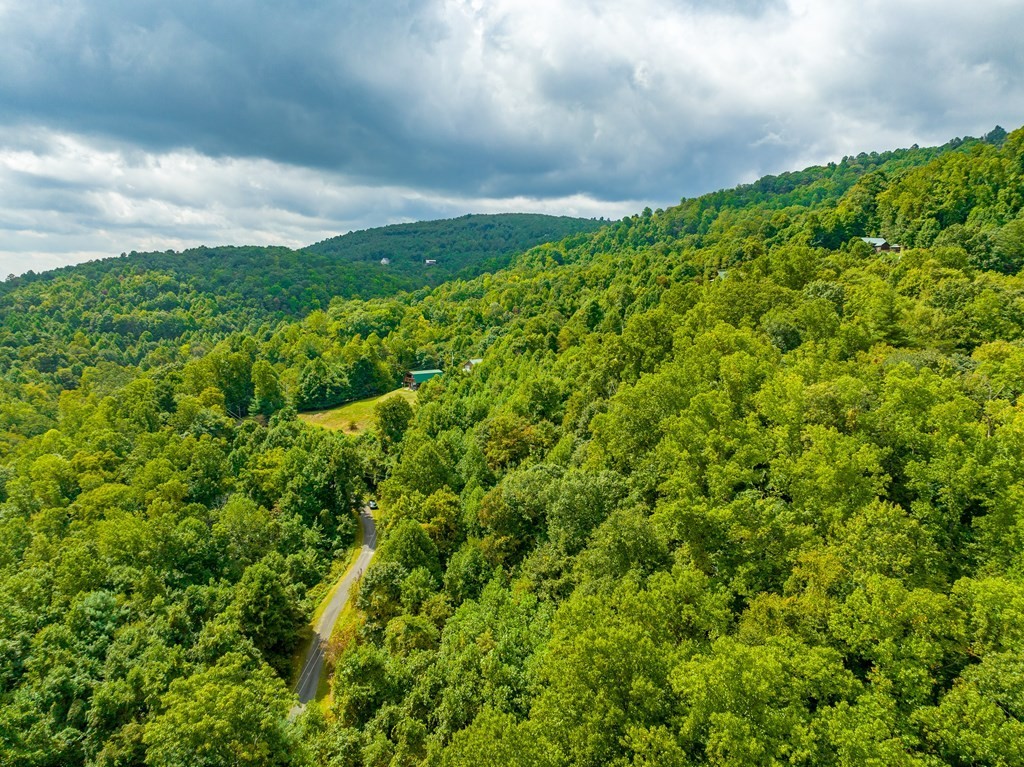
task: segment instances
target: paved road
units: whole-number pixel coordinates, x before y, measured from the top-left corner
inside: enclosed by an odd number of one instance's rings
[[[315,698],[324,664],[326,647],[338,617],[348,600],[352,585],[360,578],[373,557],[376,546],[376,530],[374,520],[368,507],[364,507],[360,510],[359,521],[363,538],[363,544],[355,562],[348,570],[335,589],[329,603],[323,612],[315,628],[315,633],[306,654],[301,674],[296,684],[295,690],[301,706]]]

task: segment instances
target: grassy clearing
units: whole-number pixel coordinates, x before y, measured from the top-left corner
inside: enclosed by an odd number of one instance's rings
[[[383,395],[349,403],[332,409],[300,413],[299,418],[308,423],[334,430],[341,430],[350,434],[358,434],[364,432],[373,425],[374,418],[373,413],[374,407],[378,402],[393,396],[400,396],[404,398],[411,404],[415,404],[416,398],[416,392],[403,387]]]

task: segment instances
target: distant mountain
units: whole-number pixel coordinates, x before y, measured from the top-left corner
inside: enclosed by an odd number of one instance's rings
[[[468,215],[453,219],[401,224],[354,232],[319,242],[304,249],[305,253],[328,256],[349,262],[378,266],[383,258],[389,261],[390,271],[411,277],[411,283],[436,284],[456,276],[465,277],[502,268],[509,263],[510,257],[538,244],[562,239],[570,235],[594,231],[604,223],[598,220],[518,213],[490,215]]]
[[[459,266],[423,236],[407,247],[376,251],[355,235],[319,246],[338,253],[239,248],[171,255],[168,268],[145,270],[139,257],[105,269],[92,265],[6,287],[0,298],[0,766],[248,763],[299,767],[333,764],[542,765],[1021,765],[1024,675],[1024,129],[984,138],[854,157],[688,200],[527,250],[494,274],[371,300],[338,299],[298,320],[273,320],[259,302],[274,299],[310,306],[331,275],[383,275],[401,285]],[[380,506],[379,546],[339,629],[329,717],[313,706],[293,720],[287,680],[306,625],[356,543],[356,511],[370,493]],[[296,419],[296,413],[390,390],[410,368],[443,370],[417,391],[415,409],[395,397],[370,432],[328,431]],[[469,252],[475,229],[461,220],[447,224]]]
[[[515,256],[536,245],[599,229],[604,221],[530,214],[467,215],[456,219],[397,225],[351,233],[297,251],[283,247],[200,247],[182,251],[132,253],[35,274],[31,272],[0,283],[0,370],[5,370],[26,353],[44,370],[76,369],[96,361],[96,351],[75,356],[53,350],[80,332],[104,337],[104,358],[122,363],[143,361],[160,344],[196,343],[236,332],[253,332],[328,306],[334,297],[372,299],[433,286],[457,277],[471,277],[509,265]]]
[[[531,214],[494,214],[394,225],[352,232],[297,250],[281,247],[242,246],[200,247],[183,251],[139,252],[12,278],[0,285],[0,297],[35,282],[58,282],[67,279],[97,282],[107,277],[123,278],[156,271],[201,293],[235,297],[264,311],[296,315],[327,305],[333,296],[368,298],[435,285],[455,277],[469,277],[508,266],[513,256],[539,244],[598,229],[605,223],[599,220]]]

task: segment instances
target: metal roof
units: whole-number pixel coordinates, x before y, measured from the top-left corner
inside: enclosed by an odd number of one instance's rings
[[[440,369],[427,369],[421,370],[410,371],[410,374],[416,383],[421,383],[428,380],[437,375],[443,374]]]
[[[887,243],[887,239],[876,237],[861,237],[862,241],[876,247],[884,245]]]

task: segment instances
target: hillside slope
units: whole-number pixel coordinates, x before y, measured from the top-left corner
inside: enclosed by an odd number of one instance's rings
[[[304,252],[334,257],[344,261],[377,265],[383,257],[390,260],[390,270],[416,280],[416,286],[427,284],[435,285],[452,278],[468,278],[486,271],[494,271],[508,265],[509,257],[541,243],[560,240],[574,234],[594,231],[605,222],[588,219],[520,213],[516,214],[468,215],[453,219],[392,225],[380,228],[353,232],[308,246]],[[430,269],[423,269],[427,260],[437,261]]]
[[[65,386],[75,381],[84,367],[105,360],[123,364],[157,365],[177,355],[183,343],[200,346],[235,332],[258,333],[286,319],[300,317],[327,306],[336,297],[374,298],[433,286],[456,276],[471,276],[508,265],[514,256],[536,245],[600,228],[603,221],[529,214],[471,215],[456,219],[390,226],[351,233],[299,251],[281,247],[202,247],[180,252],[136,253],[8,279],[0,285],[0,371],[24,364],[55,376]],[[379,264],[384,254],[394,257],[390,266]],[[429,267],[423,263],[429,256],[439,262]],[[91,350],[81,342],[88,337]]]
[[[1024,129],[1002,139],[864,158],[691,200],[530,250],[504,270],[399,299],[345,300],[255,336],[237,332],[196,353],[149,359],[145,370],[109,361],[85,367],[73,387],[32,364],[5,369],[0,394],[0,762],[23,765],[251,763],[310,765],[914,765],[1013,765],[1023,760],[1024,620],[1024,376]],[[379,494],[381,544],[358,592],[363,627],[336,647],[334,708],[287,721],[290,699],[280,676],[311,606],[308,595],[353,533],[352,509],[371,487]],[[363,383],[375,372],[421,365],[446,369],[419,389],[415,412],[396,401],[373,432],[354,438],[301,424],[291,404],[338,380]],[[104,348],[115,337],[83,332],[53,354]],[[885,236],[906,246],[899,252],[874,252],[863,236]],[[228,417],[242,405],[269,416],[268,423]]]

